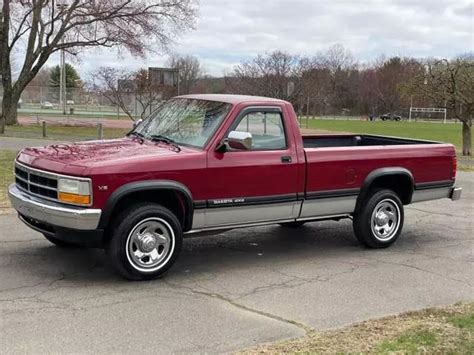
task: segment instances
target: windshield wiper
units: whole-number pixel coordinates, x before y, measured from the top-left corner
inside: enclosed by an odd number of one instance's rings
[[[158,142],[162,142],[166,144],[171,145],[176,148],[176,149],[178,152],[182,150],[181,149],[179,145],[173,140],[165,136],[161,135],[150,135],[150,139],[153,141]]]
[[[145,136],[142,133],[134,131],[132,131],[128,133],[127,132],[127,136],[134,136],[140,139],[141,143],[143,143],[144,139]]]

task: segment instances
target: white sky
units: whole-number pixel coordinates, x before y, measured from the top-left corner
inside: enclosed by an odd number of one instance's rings
[[[183,34],[170,50],[197,56],[203,64],[207,73],[216,76],[221,76],[226,71],[230,72],[234,65],[257,54],[280,49],[296,54],[310,55],[339,43],[351,51],[358,60],[365,62],[372,61],[382,54],[389,56],[393,55],[449,57],[474,50],[474,2],[470,0],[366,0],[360,1],[336,0],[201,0],[196,30]],[[74,64],[83,76],[97,66],[109,65],[119,67],[133,68],[164,65],[166,55],[152,54],[145,60],[137,59],[127,55],[118,56],[115,50],[103,49],[99,51],[89,51],[82,55],[80,62]],[[55,55],[47,65],[53,65],[59,62]]]

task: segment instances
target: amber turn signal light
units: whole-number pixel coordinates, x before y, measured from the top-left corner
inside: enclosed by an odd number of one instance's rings
[[[68,203],[83,205],[89,205],[91,201],[90,196],[88,195],[80,195],[62,192],[58,192],[58,198],[61,202]]]

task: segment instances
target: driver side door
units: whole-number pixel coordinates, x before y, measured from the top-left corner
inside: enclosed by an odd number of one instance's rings
[[[205,217],[206,227],[242,225],[267,221],[290,220],[298,216],[300,204],[297,200],[297,189],[298,167],[296,152],[296,148],[291,145],[288,132],[281,108],[277,107],[256,107],[245,109],[237,116],[225,136],[226,138],[231,131],[248,132],[252,134],[252,147],[248,150],[227,149],[224,153],[210,150],[208,157],[208,172],[209,182],[207,206]]]

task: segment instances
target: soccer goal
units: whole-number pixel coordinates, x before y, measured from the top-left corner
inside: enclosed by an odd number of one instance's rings
[[[443,119],[443,123],[446,123],[447,117],[447,112],[446,108],[426,108],[414,107],[410,107],[409,114],[409,121],[410,123],[412,119],[418,120],[416,119],[427,119],[429,120],[434,119]]]

